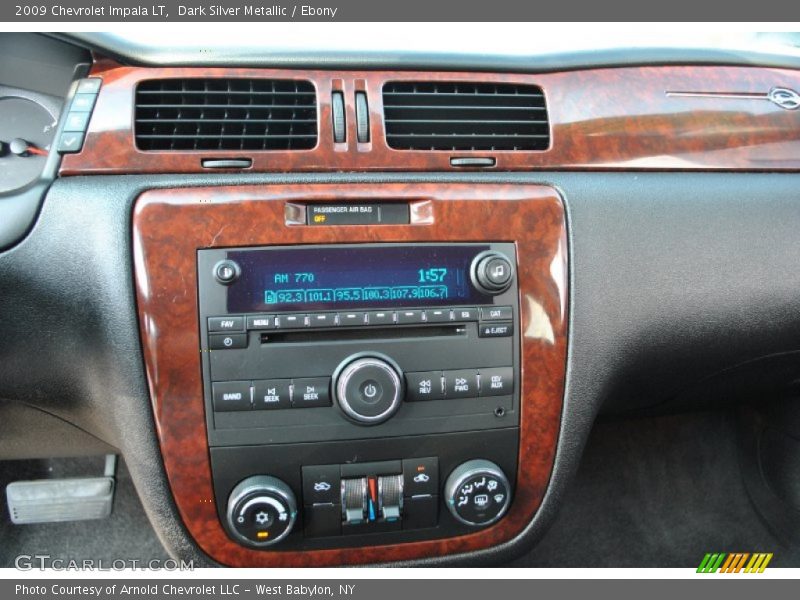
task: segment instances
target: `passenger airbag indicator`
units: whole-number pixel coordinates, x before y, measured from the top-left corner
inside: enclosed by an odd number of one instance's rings
[[[409,208],[407,203],[396,203],[338,204],[314,204],[306,206],[306,221],[308,225],[319,226],[344,225],[404,224],[409,224]]]

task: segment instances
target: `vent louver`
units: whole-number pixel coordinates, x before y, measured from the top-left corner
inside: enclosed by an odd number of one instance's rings
[[[313,148],[317,142],[317,112],[315,87],[307,81],[257,79],[161,79],[141,82],[136,89],[135,114],[135,135],[137,147],[142,150],[255,150],[300,150]]]
[[[429,82],[389,82],[383,88],[384,118],[388,145],[393,149],[412,150],[490,151],[497,150],[546,150],[549,146],[549,128],[544,95],[538,86],[498,83]]]

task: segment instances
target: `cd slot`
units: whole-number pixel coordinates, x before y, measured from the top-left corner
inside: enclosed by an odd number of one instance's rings
[[[386,327],[371,327],[367,329],[344,329],[278,332],[267,331],[260,334],[260,344],[320,342],[338,342],[352,340],[365,340],[411,338],[453,337],[466,335],[466,326],[462,324],[449,325],[405,327],[390,326]]]

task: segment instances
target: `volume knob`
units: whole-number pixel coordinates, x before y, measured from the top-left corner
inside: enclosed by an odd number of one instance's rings
[[[404,392],[403,379],[399,368],[388,357],[370,355],[351,357],[343,362],[334,375],[334,394],[339,407],[347,418],[363,425],[374,425],[385,422],[399,409]]]

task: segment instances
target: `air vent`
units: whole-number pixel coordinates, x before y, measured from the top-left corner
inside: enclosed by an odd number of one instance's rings
[[[497,151],[546,150],[549,145],[549,130],[545,100],[541,88],[531,85],[451,82],[389,82],[383,88],[384,117],[388,144],[391,148],[404,150]]]
[[[245,151],[276,150],[300,150],[313,148],[317,142],[317,117],[315,87],[308,81],[258,79],[161,79],[141,82],[136,89],[135,134],[137,147],[142,150],[180,151],[191,150],[241,150]]]

